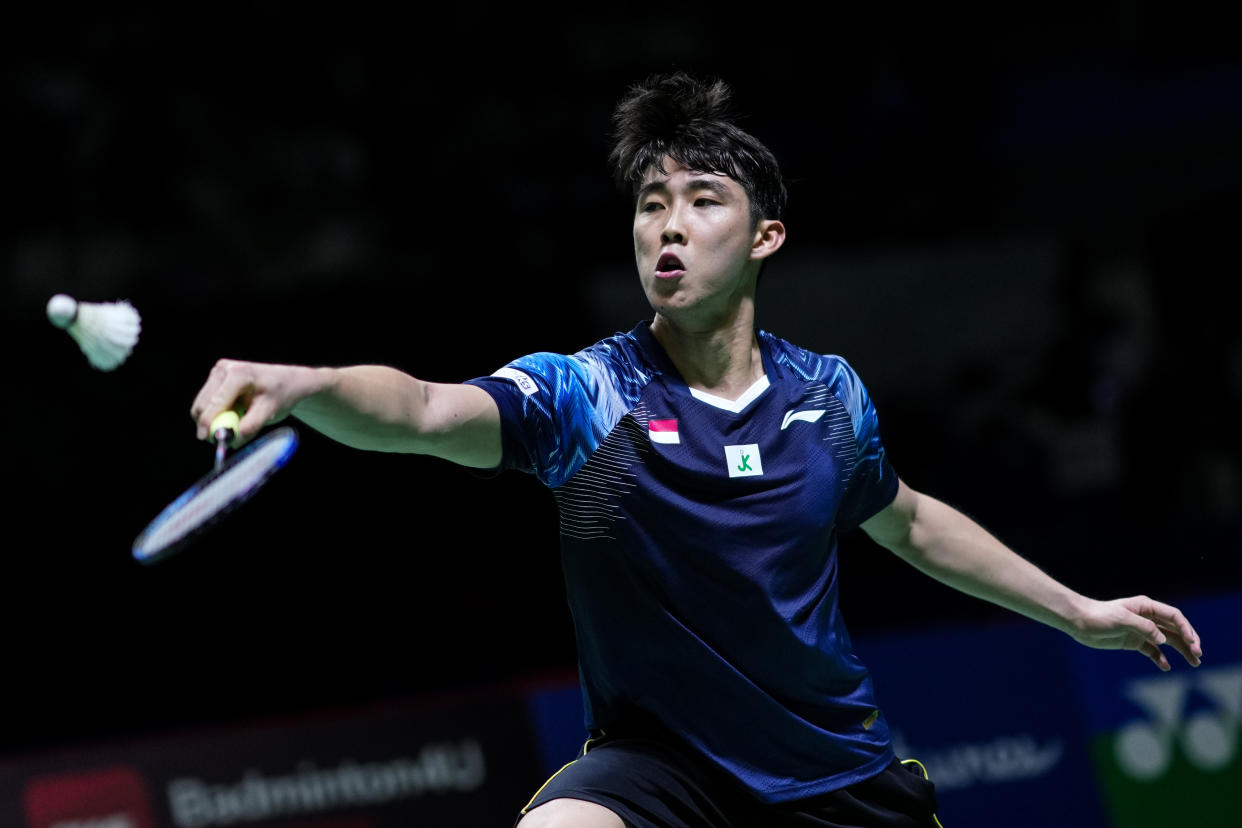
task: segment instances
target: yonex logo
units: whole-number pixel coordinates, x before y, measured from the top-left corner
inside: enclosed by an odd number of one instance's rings
[[[1117,734],[1114,745],[1115,757],[1122,770],[1135,779],[1152,780],[1162,776],[1169,770],[1177,745],[1193,766],[1204,771],[1220,770],[1234,761],[1239,745],[1239,728],[1242,723],[1242,665],[1202,670],[1194,677],[1175,675],[1132,680],[1125,685],[1125,695],[1145,712],[1147,718],[1128,722]],[[1197,694],[1211,702],[1215,710],[1200,710],[1187,716],[1192,694]]]
[[[763,474],[762,462],[757,444],[724,446],[729,477],[759,476]]]
[[[792,410],[785,413],[780,429],[784,430],[793,422],[800,422],[814,423],[824,416],[826,410],[821,409],[817,410]]]

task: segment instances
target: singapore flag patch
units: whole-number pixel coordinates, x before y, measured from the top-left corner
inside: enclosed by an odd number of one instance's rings
[[[651,419],[648,423],[648,430],[649,438],[652,443],[671,444],[679,444],[678,420],[674,419]]]

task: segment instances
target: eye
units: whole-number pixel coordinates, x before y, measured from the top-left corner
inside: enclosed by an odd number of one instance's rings
[[[640,212],[653,212],[663,208],[663,206],[660,202],[654,201],[648,201],[640,206]]]
[[[694,205],[700,207],[717,205],[719,202],[713,198],[705,197],[699,197],[694,201]]]

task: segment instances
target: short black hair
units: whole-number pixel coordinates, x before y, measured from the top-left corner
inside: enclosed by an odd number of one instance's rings
[[[752,224],[764,219],[781,219],[788,196],[778,163],[768,148],[752,135],[738,127],[728,106],[733,93],[727,84],[716,78],[699,79],[679,70],[673,73],[652,75],[632,86],[613,111],[614,144],[609,158],[618,188],[636,194],[650,168],[665,172],[663,165],[666,156],[694,171],[727,175],[739,183],[749,197]]]

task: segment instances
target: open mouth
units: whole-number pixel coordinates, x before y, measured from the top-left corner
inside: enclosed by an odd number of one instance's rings
[[[656,268],[657,275],[672,275],[684,271],[684,265],[677,256],[669,252],[665,252],[659,257]]]

